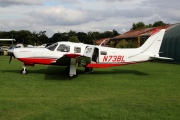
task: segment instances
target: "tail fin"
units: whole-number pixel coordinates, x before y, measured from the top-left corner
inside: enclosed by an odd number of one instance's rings
[[[142,52],[140,53],[145,53],[150,55],[151,56],[155,57],[159,57],[159,52],[163,38],[163,37],[165,33],[165,29],[157,29],[159,30],[155,30],[152,34],[140,48],[137,48]]]

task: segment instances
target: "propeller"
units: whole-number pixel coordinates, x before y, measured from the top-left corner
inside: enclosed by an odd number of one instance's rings
[[[13,57],[15,58],[13,53],[10,53],[10,55],[9,64],[10,64]]]

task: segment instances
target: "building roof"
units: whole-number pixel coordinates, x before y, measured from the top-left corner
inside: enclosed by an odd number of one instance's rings
[[[104,44],[105,44],[111,39],[109,38],[104,38],[102,39],[96,40],[96,45],[100,45],[104,40]]]
[[[113,38],[111,39],[118,39],[127,38],[131,38],[141,36],[150,36],[153,32],[155,29],[166,29],[166,31],[167,31],[172,28],[180,24],[178,23],[176,24],[167,24],[169,25],[155,27],[142,29],[136,30],[132,30],[123,34],[120,35]]]

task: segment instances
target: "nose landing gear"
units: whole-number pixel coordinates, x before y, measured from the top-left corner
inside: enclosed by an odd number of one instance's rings
[[[21,74],[27,74],[27,71],[26,66],[21,66],[24,68],[21,70]]]

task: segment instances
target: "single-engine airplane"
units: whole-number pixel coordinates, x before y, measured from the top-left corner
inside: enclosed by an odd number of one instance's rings
[[[85,67],[85,71],[88,72],[92,72],[92,68],[103,68],[119,66],[131,64],[139,63],[155,59],[170,59],[172,58],[161,57],[159,56],[159,52],[165,31],[165,29],[160,29],[162,30],[157,30],[153,32],[153,33],[141,47],[137,48],[126,49],[114,48],[107,47],[101,46],[90,45],[81,43],[63,42],[58,42],[51,45],[46,48],[20,48],[14,49],[14,56],[19,60],[24,63],[24,64],[23,68],[21,72],[22,74],[26,74],[27,73],[26,66],[33,66],[36,64],[53,65],[66,66],[66,72],[68,76],[72,77],[76,75],[76,67]],[[11,57],[10,60],[11,62]]]

